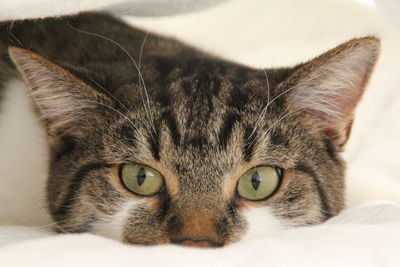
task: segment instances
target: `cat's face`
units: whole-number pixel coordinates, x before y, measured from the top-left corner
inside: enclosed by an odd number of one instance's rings
[[[92,232],[130,243],[143,244],[178,243],[199,246],[221,246],[237,241],[246,236],[276,231],[288,227],[320,223],[338,213],[344,206],[344,164],[339,154],[349,135],[353,110],[362,92],[378,53],[379,42],[372,38],[351,40],[314,60],[291,69],[269,70],[257,70],[207,57],[180,60],[169,58],[156,58],[141,65],[142,77],[135,73],[129,82],[117,82],[124,77],[111,76],[103,89],[101,85],[80,80],[71,74],[79,71],[66,70],[28,51],[12,47],[10,55],[30,87],[48,130],[52,158],[50,164],[48,194],[50,211],[61,230],[72,232]]]

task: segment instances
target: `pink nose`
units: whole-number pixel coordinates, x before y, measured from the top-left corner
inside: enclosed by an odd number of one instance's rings
[[[213,242],[212,242],[205,240],[197,240],[185,239],[178,243],[181,245],[192,247],[199,247],[203,248],[214,247],[220,246],[219,245]]]

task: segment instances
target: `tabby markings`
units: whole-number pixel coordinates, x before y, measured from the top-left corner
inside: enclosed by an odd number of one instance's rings
[[[79,191],[82,182],[87,175],[91,172],[95,170],[106,168],[110,168],[112,165],[101,162],[99,163],[92,163],[84,166],[79,169],[70,183],[67,192],[66,196],[62,202],[62,204],[56,209],[55,214],[63,216],[67,215],[75,201],[76,201],[76,195]]]
[[[323,215],[327,218],[333,217],[332,216],[332,209],[331,209],[329,204],[328,203],[328,199],[322,187],[321,182],[315,172],[309,167],[303,164],[301,164],[296,167],[296,170],[300,171],[310,176],[313,180],[315,184],[321,203],[322,207],[321,211]]]

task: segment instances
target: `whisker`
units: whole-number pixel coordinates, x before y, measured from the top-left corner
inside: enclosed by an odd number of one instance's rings
[[[140,68],[141,70],[142,56],[144,50],[144,46],[149,34],[147,31],[146,34],[142,42],[139,55],[138,68],[139,73],[141,73]],[[140,85],[141,78],[143,81],[143,86],[145,90],[145,93],[148,106],[150,107],[149,98],[147,93],[147,89],[142,76],[140,75],[139,74],[138,80],[138,84],[141,89],[141,83]],[[152,131],[149,132],[151,136],[152,137],[153,137],[153,133],[157,130],[155,130],[154,119],[150,121]],[[143,98],[142,101],[144,101]]]
[[[265,76],[267,87],[267,103],[271,102],[270,101],[270,85],[268,75],[265,69],[263,69],[264,74]]]
[[[272,104],[278,99],[282,96],[302,85],[311,83],[316,80],[320,79],[320,75],[321,76],[325,73],[322,73],[322,74],[311,79],[307,82],[300,82],[284,91],[279,94],[270,101],[268,101],[266,106],[264,107],[256,121],[255,125],[252,132],[249,136],[248,139],[250,139],[254,134],[259,127],[261,123],[261,121],[265,115],[267,110],[268,110],[268,107]],[[269,81],[268,83],[268,89],[269,87]]]
[[[47,214],[48,213],[44,211],[40,209],[39,208],[40,213],[51,222],[50,223],[49,225],[52,225],[56,227],[60,232],[65,233],[67,232],[59,225],[59,222],[57,222]]]
[[[114,40],[105,36],[98,34],[78,29],[73,26],[69,23],[67,22],[69,26],[70,27],[75,30],[79,32],[93,36],[104,39],[114,44],[120,48],[130,59],[134,66],[138,72],[140,82],[139,85],[142,84],[142,86],[139,86],[140,88],[142,99],[143,105],[145,109],[146,114],[153,129],[155,132],[154,121],[154,120],[149,110],[150,108],[150,103],[146,86],[144,80],[144,79],[137,64],[130,53],[120,44]],[[147,107],[145,101],[143,98],[143,91],[146,99],[147,105]]]
[[[294,113],[300,112],[297,110],[291,112],[287,112],[285,115],[285,112],[289,109],[286,107],[276,121],[274,121],[274,123],[268,127],[267,131],[266,129],[266,134],[269,134],[273,127],[279,123],[284,119],[290,115]]]
[[[118,110],[111,106],[100,102],[85,99],[81,99],[77,101],[83,102],[87,102],[101,105],[110,109],[123,117],[130,123],[133,128],[133,129],[137,130],[138,129],[136,125],[135,125],[131,119],[124,114]]]
[[[42,225],[38,225],[40,226],[28,222],[23,218],[16,214],[11,215],[15,217],[23,224],[23,225],[31,227],[33,226],[36,227],[40,227],[44,228],[44,226],[51,226],[55,225],[61,232],[65,232],[64,229],[57,224],[48,214],[46,210],[44,209],[39,205],[38,205],[33,201],[29,201],[29,204],[32,205],[32,208],[38,211],[39,214],[49,222],[49,224]],[[26,197],[29,199],[29,196]],[[50,229],[45,229],[48,230]]]
[[[101,85],[97,82],[91,78],[86,76],[88,79],[94,83],[101,89],[105,92],[116,101],[128,112],[130,111],[122,102],[109,91],[106,89]]]
[[[34,208],[39,211],[40,215],[50,222],[49,226],[54,226],[59,230],[64,233],[67,232],[50,216],[49,216],[47,211],[41,207],[32,202],[31,201],[31,206],[32,204]]]
[[[250,135],[248,136],[247,141],[249,141],[253,136],[255,132],[258,128],[261,121],[267,111],[270,104],[270,85],[268,75],[265,69],[263,69],[266,80],[267,88],[267,103],[266,107],[264,107],[256,121],[255,125]]]
[[[22,44],[18,38],[11,32],[11,28],[10,31],[8,33],[12,36],[15,41],[17,41],[17,42],[21,47],[22,45]]]
[[[146,34],[142,42],[142,44],[140,50],[139,59],[138,66],[139,70],[141,66],[142,53],[143,53],[145,43],[147,39],[149,33],[147,31]]]

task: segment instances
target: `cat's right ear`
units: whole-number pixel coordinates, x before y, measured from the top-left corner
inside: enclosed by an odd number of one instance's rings
[[[47,127],[48,132],[51,136],[80,135],[88,124],[94,120],[93,112],[98,103],[105,101],[105,97],[94,90],[87,84],[73,75],[68,71],[53,63],[41,56],[28,50],[15,47],[9,47],[9,54],[26,83],[31,90],[32,96],[40,111],[41,116]]]

